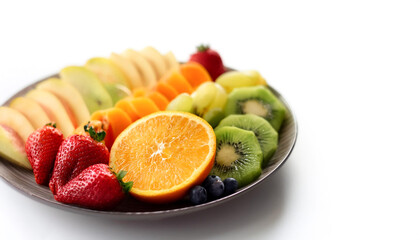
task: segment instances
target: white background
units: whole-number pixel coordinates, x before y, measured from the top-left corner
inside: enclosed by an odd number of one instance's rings
[[[291,157],[283,167],[255,190],[224,205],[190,215],[157,221],[119,221],[111,219],[91,217],[55,209],[25,197],[0,180],[0,239],[161,239],[420,239],[420,233],[420,152],[420,97],[419,93],[420,69],[420,3],[416,1],[359,0],[347,1],[282,1],[275,4],[270,1],[170,1],[119,2],[65,1],[1,1],[0,6],[0,102],[4,102],[18,90],[38,79],[59,71],[64,66],[83,63],[92,56],[109,56],[112,51],[121,52],[127,48],[141,48],[151,45],[163,52],[171,49],[179,60],[187,60],[197,44],[208,43],[221,53],[226,65],[242,70],[251,69],[259,70],[272,86],[281,92],[290,103],[298,119],[299,133],[297,145]]]

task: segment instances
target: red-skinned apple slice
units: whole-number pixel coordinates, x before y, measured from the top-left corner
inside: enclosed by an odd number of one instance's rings
[[[25,144],[24,142],[17,132],[12,129],[12,128],[2,124],[0,124],[0,156],[13,163],[20,166],[28,169],[32,169],[31,165],[28,160],[26,156],[25,149]]]
[[[11,128],[19,135],[21,139],[25,142],[30,134],[35,130],[34,128],[26,117],[18,111],[8,107],[0,107],[0,122],[3,126],[7,126]]]

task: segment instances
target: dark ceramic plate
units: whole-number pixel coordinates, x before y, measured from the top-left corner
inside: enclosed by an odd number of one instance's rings
[[[37,185],[31,171],[15,166],[4,159],[0,157],[0,176],[10,185],[25,195],[48,205],[65,210],[81,213],[100,216],[110,216],[140,219],[152,219],[161,218],[189,213],[209,208],[224,203],[245,193],[255,187],[278,169],[287,159],[290,155],[296,142],[297,134],[297,123],[292,111],[284,98],[275,90],[270,88],[280,100],[283,102],[287,109],[287,115],[279,133],[279,147],[266,168],[262,172],[261,176],[254,182],[240,189],[233,194],[201,205],[193,206],[184,201],[163,205],[153,205],[137,201],[131,197],[127,197],[118,207],[111,211],[102,211],[92,210],[74,206],[62,204],[54,200],[54,198],[48,187]],[[13,98],[24,95],[25,93],[34,88],[36,84],[44,79],[30,85],[17,93],[2,105],[7,106]]]

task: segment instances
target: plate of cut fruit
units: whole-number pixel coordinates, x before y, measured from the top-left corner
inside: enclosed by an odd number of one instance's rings
[[[51,206],[80,213],[135,218],[155,218],[179,215],[196,211],[222,204],[251,190],[277,170],[290,156],[297,138],[297,123],[290,106],[278,91],[272,88],[257,70],[240,71],[225,67],[219,53],[202,44],[191,56],[188,62],[179,62],[171,51],[164,55],[151,46],[138,51],[129,49],[121,53],[113,53],[108,57],[96,57],[88,60],[85,65],[64,67],[59,73],[33,83],[14,95],[0,107],[0,176],[10,185],[25,195]]]

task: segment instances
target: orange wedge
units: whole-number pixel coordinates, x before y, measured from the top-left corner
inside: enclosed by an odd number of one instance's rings
[[[158,92],[155,91],[155,92],[150,93],[147,97],[151,99],[156,105],[160,110],[165,110],[166,108],[169,103],[168,99],[164,96]]]
[[[116,103],[115,107],[120,109],[127,113],[130,118],[132,121],[133,122],[137,120],[139,118],[136,112],[136,110],[132,104],[131,103],[131,99],[133,98],[125,98],[120,100]]]
[[[190,84],[194,90],[198,87],[198,86],[207,81],[212,81],[211,77],[207,71],[201,64],[194,62],[187,62],[189,63],[181,64],[180,67],[180,71],[181,73]]]
[[[105,140],[105,145],[110,149],[113,144],[115,139],[123,130],[129,126],[132,122],[128,114],[119,108],[111,108],[104,110],[100,110],[93,113],[90,120],[97,120],[102,122],[108,127],[106,131]]]
[[[109,123],[104,121],[98,120],[90,120],[86,122],[78,126],[80,127],[76,128],[72,134],[73,136],[73,134],[89,136],[91,135],[89,133],[85,131],[85,125],[88,125],[88,127],[94,127],[92,128],[96,131],[94,132],[105,131],[106,133],[108,132],[109,124]],[[104,144],[107,140],[109,142],[112,138],[112,137],[113,136],[106,134],[105,138],[100,142]],[[102,113],[99,113],[103,110],[99,110],[93,113],[95,119],[96,118]],[[110,148],[107,149],[110,150]]]
[[[178,93],[186,93],[191,94],[193,91],[192,87],[188,81],[186,79],[179,71],[173,70],[162,79],[162,80],[170,85],[174,88],[175,88]]]
[[[160,83],[159,81],[155,87],[156,91],[157,91],[163,95],[170,101],[171,101],[179,95],[180,93],[177,92],[175,88],[168,84],[164,82],[160,81]]]
[[[144,117],[132,124],[119,135],[115,141],[110,153],[110,167],[116,172],[123,170],[127,171],[124,181],[133,181],[133,186],[130,192],[135,198],[152,203],[169,203],[183,198],[191,187],[204,181],[213,166],[216,149],[216,138],[212,127],[203,119],[193,114],[182,112],[161,111]]]
[[[90,118],[91,120],[96,122],[97,121],[102,123],[102,127],[101,127],[106,133],[104,140],[103,140],[108,149],[109,149],[113,146],[112,145],[111,143],[115,140],[114,139],[112,135],[112,130],[110,129],[110,125],[108,120],[106,116],[106,110],[100,110],[93,112]],[[82,130],[81,135],[89,135],[89,133],[85,133],[83,127],[83,126],[78,127]],[[80,132],[77,130],[75,130],[75,132]]]
[[[150,98],[144,97],[140,97],[136,98],[131,99],[131,103],[134,107],[136,111],[138,118],[141,118],[155,112],[159,111],[159,109],[156,105]]]
[[[112,131],[113,138],[116,139],[119,134],[129,126],[132,122],[130,118],[127,113],[126,113],[122,110],[118,108],[112,108],[107,111],[107,116],[108,120],[110,123],[110,127]]]
[[[140,97],[145,96],[146,92],[146,89],[144,88],[135,88],[137,89],[132,90],[132,96],[135,97]]]

